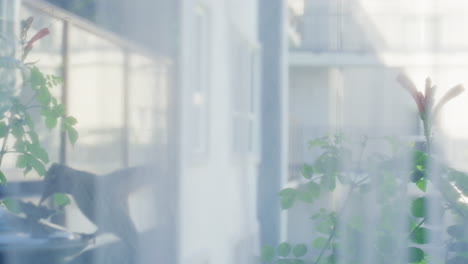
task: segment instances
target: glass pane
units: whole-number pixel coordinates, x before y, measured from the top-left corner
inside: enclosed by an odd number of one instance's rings
[[[35,43],[32,50],[27,57],[26,62],[32,62],[45,74],[53,75],[59,77],[63,76],[63,25],[62,21],[53,18],[39,11],[23,7],[20,14],[21,19],[26,19],[33,16],[34,20],[29,31],[28,37],[31,38],[36,33],[44,28],[48,28],[50,33]],[[31,101],[35,93],[30,89],[23,89],[21,96],[25,102],[29,102],[31,109],[31,117],[35,124],[35,129],[39,137],[41,145],[48,153],[49,158],[51,162],[60,162],[59,154],[60,150],[60,129],[56,128],[52,130],[47,128],[44,122],[44,118],[39,115],[41,109],[38,105],[37,101]],[[60,84],[49,89],[51,95],[57,99],[58,103],[62,103],[63,85]],[[26,179],[30,179],[29,175]],[[33,175],[34,171],[30,174]]]
[[[180,264],[447,264],[468,263],[468,93],[464,87],[468,82],[467,24],[468,6],[467,0],[199,0],[137,0],[0,0],[0,183],[0,263],[128,264],[157,263]],[[46,73],[64,77],[63,87],[55,77],[39,73],[34,66]],[[15,57],[28,50],[27,65]],[[27,38],[20,29],[31,26]],[[30,131],[35,123],[38,140]],[[24,111],[36,109],[30,119]],[[23,41],[10,41],[15,33]],[[49,96],[49,92],[60,99],[55,102]],[[48,131],[52,125],[64,129]],[[11,182],[3,184],[3,173]],[[21,173],[33,170],[25,179]],[[44,150],[32,141],[40,141]],[[40,114],[46,117],[44,126]]]
[[[167,65],[153,61],[148,58],[138,54],[131,54],[129,60],[129,82],[128,93],[129,107],[128,111],[129,119],[129,152],[128,154],[130,166],[142,165],[155,158],[153,155],[158,153],[161,155],[167,151],[167,117],[169,74]],[[153,149],[157,146],[157,150]]]
[[[70,114],[79,120],[77,127],[80,137],[79,143],[69,147],[68,158],[68,164],[99,173],[107,173],[122,167],[124,158],[123,147],[124,140],[122,136],[124,125],[124,54],[122,49],[109,41],[76,27],[70,27],[69,80],[68,97],[68,109]]]

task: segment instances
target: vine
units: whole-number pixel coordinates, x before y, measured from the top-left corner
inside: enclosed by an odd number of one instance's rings
[[[299,187],[283,189],[279,194],[282,209],[290,209],[298,202],[309,205],[314,212],[310,218],[314,225],[312,241],[295,245],[285,242],[276,247],[265,245],[262,249],[261,262],[281,264],[307,264],[360,263],[366,254],[374,254],[379,263],[412,263],[423,264],[428,262],[453,264],[468,263],[468,211],[468,204],[463,202],[464,196],[468,195],[468,174],[449,167],[432,155],[433,134],[432,127],[445,104],[462,93],[464,89],[462,85],[457,85],[451,89],[435,104],[434,96],[436,88],[428,77],[426,81],[424,96],[407,76],[401,75],[396,79],[410,94],[416,103],[420,119],[423,125],[425,139],[423,145],[407,144],[394,137],[371,139],[364,137],[358,140],[347,138],[344,134],[329,135],[309,141],[309,148],[319,150],[320,154],[312,163],[303,165],[301,173],[303,178]],[[442,215],[450,213],[455,219],[446,227],[445,236],[450,238],[444,242],[445,259],[439,259],[426,249],[425,244],[429,243],[429,234],[436,232],[430,224],[431,217],[427,208],[429,203],[435,207],[441,208]],[[330,198],[331,193],[338,191],[337,186],[348,192],[337,209],[318,208],[318,204]],[[378,152],[364,155],[371,140],[385,140],[390,147],[391,153]],[[365,209],[358,205],[364,201],[369,202],[376,211],[370,216],[365,214]],[[373,217],[374,229],[365,228],[370,220],[365,218]],[[403,208],[403,221],[395,208]],[[403,222],[407,222],[408,228],[401,228]],[[440,199],[429,199],[432,197],[440,197]],[[409,161],[410,165],[401,166]]]
[[[46,127],[50,130],[60,125],[62,132],[66,133],[71,144],[75,144],[78,138],[78,133],[74,126],[77,124],[77,120],[72,116],[66,114],[66,108],[52,95],[51,90],[59,88],[63,83],[60,77],[53,75],[45,74],[36,66],[36,62],[28,62],[27,58],[36,43],[50,33],[48,28],[44,28],[35,33],[32,37],[28,38],[29,31],[34,20],[32,16],[21,22],[21,27],[19,33],[19,60],[14,56],[0,56],[0,72],[3,76],[7,76],[11,78],[4,78],[0,83],[1,93],[8,95],[2,98],[0,113],[0,137],[1,141],[0,156],[0,168],[6,155],[14,155],[16,159],[16,167],[22,170],[25,176],[33,170],[40,176],[44,176],[46,172],[46,166],[50,160],[47,152],[41,145],[39,136],[36,131],[35,124],[31,114],[36,111],[41,116]],[[1,203],[12,211],[18,211],[18,201],[11,199],[5,199]],[[20,86],[22,90],[29,89],[33,95],[27,99],[14,92],[16,86]],[[7,184],[7,177],[2,169],[0,169],[0,181],[3,185]],[[56,195],[56,203],[67,203],[67,198],[62,195]]]

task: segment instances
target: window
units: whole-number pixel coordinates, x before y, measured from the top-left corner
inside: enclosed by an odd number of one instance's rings
[[[248,42],[240,33],[232,34],[232,53],[231,63],[232,67],[231,74],[232,103],[233,123],[233,151],[236,155],[243,156],[247,155],[255,157],[258,156],[258,131],[259,126],[258,122],[259,78],[259,50],[255,44]]]
[[[108,40],[76,27],[70,27],[70,36],[69,73],[68,102],[68,112],[79,120],[77,127],[80,134],[80,139],[73,148],[68,150],[68,164],[95,172],[106,173],[124,167],[122,160],[124,154],[122,144],[124,140],[122,130],[124,126],[124,62],[124,52],[122,48]]]
[[[159,158],[149,154],[153,153],[154,146],[158,148],[157,153],[166,153],[167,136],[166,123],[167,110],[168,70],[165,65],[154,61],[137,53],[134,53],[129,56],[129,68],[128,87],[131,87],[127,93],[128,107],[128,162],[130,166],[140,165],[146,163],[151,159]]]
[[[191,76],[192,82],[190,86],[189,101],[190,108],[189,115],[189,125],[191,133],[190,138],[192,157],[197,159],[202,158],[207,155],[208,149],[208,139],[209,135],[208,126],[208,106],[209,76],[209,62],[210,38],[209,15],[207,9],[200,5],[196,5],[194,12],[194,25],[193,46],[191,70]]]

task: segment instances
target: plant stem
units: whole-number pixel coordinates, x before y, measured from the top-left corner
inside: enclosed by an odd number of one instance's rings
[[[431,147],[432,143],[431,132],[431,127],[427,118],[422,116],[421,115],[422,122],[423,120],[424,131],[425,139],[426,137],[427,155],[431,159]],[[439,184],[435,184],[436,187],[443,197],[448,203],[449,207],[450,207],[459,214],[462,218],[467,219],[467,217],[464,212],[461,211],[452,200],[448,197],[447,196],[442,189],[439,181]],[[455,188],[454,188],[456,192],[460,194],[461,197],[463,197],[461,193]],[[438,177],[438,180],[444,180],[442,177]],[[451,184],[447,182],[446,184],[447,186],[451,186]]]
[[[336,234],[337,226],[337,221],[343,212],[346,207],[348,202],[350,201],[349,197],[354,189],[356,185],[352,185],[347,195],[343,205],[336,216],[335,224],[334,224],[330,234],[326,243],[322,248],[317,259],[314,263],[314,264],[318,264],[323,256],[323,255],[331,242],[333,238]]]
[[[366,176],[366,177],[362,179],[356,183],[353,183],[356,188],[358,186],[369,178],[369,176]]]
[[[423,218],[418,224],[410,233],[408,236],[408,239],[410,239],[414,232],[425,222],[426,218]]]
[[[432,155],[431,154],[431,142],[432,144],[431,135],[431,130],[429,122],[426,117],[421,117],[423,122],[424,132],[424,134],[426,139],[426,143],[428,156]]]
[[[361,143],[361,147],[359,155],[358,164],[358,170],[359,172],[362,168],[361,163],[362,165],[362,158],[365,150],[367,146],[367,142],[368,138],[364,136],[363,137]]]
[[[426,141],[427,151],[427,155],[430,160],[431,157],[431,149],[432,145],[431,130],[430,118],[427,118],[429,117],[421,115],[421,119],[423,123],[424,133]],[[459,208],[457,207],[456,203],[449,198],[444,192],[440,185],[441,184],[440,180],[446,180],[441,177],[437,177],[438,183],[439,184],[434,184],[439,192],[448,203],[448,206],[459,214],[463,219],[467,220],[468,218],[466,214]],[[448,182],[446,182],[445,186],[451,186],[451,188],[455,189],[456,192],[459,193],[460,197],[464,196],[455,188]],[[419,225],[410,233],[410,237],[414,231],[424,222],[424,218]]]

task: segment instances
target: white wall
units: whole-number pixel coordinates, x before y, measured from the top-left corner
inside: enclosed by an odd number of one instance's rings
[[[234,69],[230,68],[231,52],[231,40],[236,31],[241,34],[246,41],[256,44],[256,1],[231,1],[211,0],[201,1],[187,0],[182,2],[182,33],[180,41],[181,47],[181,79],[182,95],[180,99],[181,111],[181,142],[180,146],[181,160],[179,219],[179,235],[180,263],[248,263],[248,256],[255,254],[257,229],[255,216],[256,164],[255,159],[239,159],[232,153],[232,95],[235,91],[230,84]],[[201,8],[207,18],[208,28],[209,49],[200,59],[208,59],[207,80],[203,86],[201,95],[194,95],[193,89],[196,84],[199,64],[194,49],[196,45],[196,11]],[[201,129],[194,120],[194,100],[204,104],[202,114],[206,114],[206,130]]]

